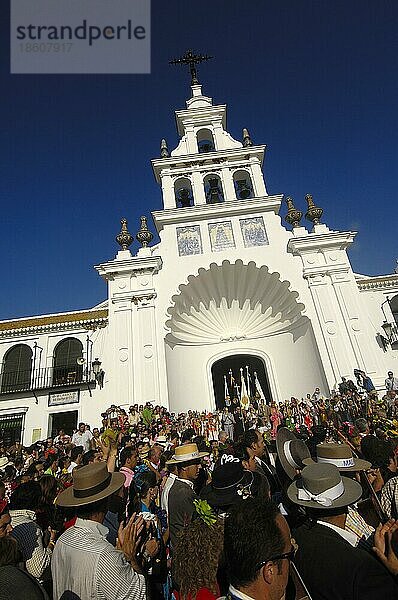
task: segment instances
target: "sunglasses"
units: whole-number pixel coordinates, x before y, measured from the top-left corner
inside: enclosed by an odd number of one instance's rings
[[[289,552],[282,554],[273,556],[265,560],[258,564],[256,569],[257,571],[259,570],[269,562],[274,562],[278,560],[288,559],[289,561],[293,560],[296,554],[298,549],[298,545],[293,538],[291,541],[291,549]]]

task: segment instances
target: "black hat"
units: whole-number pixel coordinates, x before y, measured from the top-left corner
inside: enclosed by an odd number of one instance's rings
[[[208,502],[211,507],[218,508],[227,508],[237,503],[251,495],[251,486],[254,479],[253,474],[249,471],[245,471],[242,464],[239,459],[231,455],[223,455],[216,464],[212,475],[212,479],[211,483],[204,487],[201,492],[200,497]]]
[[[285,472],[292,481],[297,474],[297,470],[302,470],[305,466],[304,462],[306,459],[311,462],[310,452],[305,442],[299,439],[288,429],[282,426],[278,431],[276,439],[277,453],[282,466]]]

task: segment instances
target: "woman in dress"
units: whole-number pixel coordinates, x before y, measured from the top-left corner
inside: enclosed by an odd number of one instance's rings
[[[279,409],[274,401],[272,401],[271,404],[271,412],[270,419],[272,424],[271,435],[272,439],[276,439],[276,437],[279,425],[281,425],[283,416],[279,410]]]

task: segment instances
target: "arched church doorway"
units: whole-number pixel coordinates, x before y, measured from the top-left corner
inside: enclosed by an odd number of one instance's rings
[[[262,359],[255,355],[243,354],[235,354],[224,357],[213,364],[211,369],[214,392],[216,407],[219,410],[225,408],[225,398],[227,390],[231,399],[236,396],[239,400],[242,390],[242,386],[246,388],[248,396],[250,400],[256,396],[256,391],[263,395],[268,404],[272,399],[265,365]]]

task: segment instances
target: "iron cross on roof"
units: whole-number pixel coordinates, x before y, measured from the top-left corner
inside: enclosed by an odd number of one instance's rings
[[[213,58],[212,56],[204,55],[196,55],[192,50],[188,50],[182,57],[175,59],[171,60],[169,64],[178,65],[189,65],[191,76],[191,85],[195,85],[199,84],[197,76],[197,72],[196,65],[200,63],[208,60]]]

